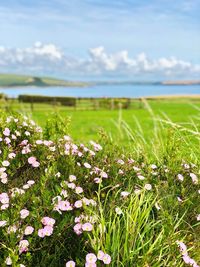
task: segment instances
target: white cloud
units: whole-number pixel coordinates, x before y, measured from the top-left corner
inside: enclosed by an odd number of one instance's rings
[[[32,47],[24,48],[9,48],[0,46],[0,72],[31,72],[39,74],[41,73],[69,75],[74,74],[78,76],[82,74],[89,76],[102,75],[119,75],[128,76],[136,74],[141,76],[150,75],[156,77],[156,75],[163,76],[178,76],[183,75],[192,76],[200,74],[200,65],[179,59],[175,57],[152,59],[147,56],[144,52],[137,55],[133,58],[129,57],[128,52],[125,50],[114,53],[107,53],[103,46],[96,47],[89,50],[88,58],[78,58],[70,57],[59,48],[53,44],[43,44],[37,41]]]

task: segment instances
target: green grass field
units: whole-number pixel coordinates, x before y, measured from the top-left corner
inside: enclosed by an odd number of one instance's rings
[[[114,267],[184,267],[189,266],[198,267],[200,260],[200,211],[199,204],[200,196],[199,177],[200,171],[199,156],[200,133],[199,129],[200,113],[198,102],[172,101],[150,101],[145,108],[119,111],[91,111],[71,110],[62,107],[56,108],[46,105],[35,105],[32,115],[28,105],[19,106],[16,102],[6,111],[0,110],[0,167],[0,199],[0,266],[5,267],[12,263],[12,267],[82,267],[86,266],[97,267],[109,266]],[[37,121],[42,129],[26,117],[20,115],[17,111],[22,111]],[[91,138],[96,142],[88,142]]]
[[[96,139],[100,130],[104,130],[113,140],[122,140],[127,143],[128,137],[124,128],[125,126],[124,122],[129,126],[132,131],[137,131],[138,127],[142,130],[144,135],[147,139],[151,138],[154,128],[154,122],[151,117],[156,117],[162,119],[169,119],[173,122],[182,124],[185,127],[192,128],[192,123],[195,122],[198,128],[200,122],[198,117],[200,110],[200,100],[196,99],[180,99],[182,100],[174,99],[169,100],[152,100],[148,101],[142,105],[137,103],[129,110],[75,110],[72,108],[59,106],[55,107],[47,104],[34,104],[34,108],[32,112],[30,104],[20,104],[16,101],[11,103],[1,103],[0,106],[4,110],[6,105],[10,110],[19,111],[25,114],[29,114],[39,125],[44,126],[47,120],[56,113],[60,115],[63,118],[67,118],[71,121],[70,126],[70,131],[75,139],[84,140]]]

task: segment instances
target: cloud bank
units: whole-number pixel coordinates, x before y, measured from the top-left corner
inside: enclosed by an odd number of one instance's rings
[[[186,61],[173,57],[166,58],[166,57],[155,59],[150,58],[143,52],[137,55],[133,58],[129,57],[128,51],[125,50],[114,53],[108,53],[103,46],[90,49],[87,58],[77,58],[69,55],[63,50],[53,44],[43,44],[37,41],[32,47],[22,48],[9,48],[0,46],[0,72],[20,72],[42,74],[73,75],[85,75],[89,77],[96,76],[102,77],[105,76],[133,76],[166,77],[186,77],[196,77],[200,76],[200,64],[193,64],[192,62]]]

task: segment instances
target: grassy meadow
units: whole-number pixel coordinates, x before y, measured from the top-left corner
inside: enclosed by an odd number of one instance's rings
[[[149,144],[155,133],[155,126],[161,123],[162,127],[171,126],[175,127],[174,123],[180,124],[183,128],[195,129],[199,130],[200,123],[199,119],[200,107],[200,98],[165,98],[167,99],[143,100],[142,102],[138,100],[133,101],[130,109],[100,110],[90,110],[88,103],[85,103],[76,109],[72,107],[57,106],[46,104],[34,103],[34,107],[27,103],[19,103],[17,100],[5,102],[4,101],[0,102],[0,108],[3,110],[18,111],[23,114],[27,114],[41,126],[44,126],[49,119],[56,114],[62,118],[69,121],[68,125],[70,133],[75,140],[87,141],[98,138],[100,133],[104,132],[113,142],[121,142],[125,145],[132,141],[132,134],[141,134]]]
[[[180,267],[189,266],[198,267],[200,263],[200,209],[199,205],[200,197],[199,175],[200,175],[199,153],[200,135],[200,99],[157,99],[135,104],[130,110],[85,110],[42,104],[23,104],[16,101],[0,103],[0,208],[0,266],[29,267],[37,266],[64,267],[99,267],[103,266],[122,267]]]

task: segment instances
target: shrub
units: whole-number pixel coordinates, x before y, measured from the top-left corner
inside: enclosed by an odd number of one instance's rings
[[[51,104],[61,103],[61,105],[66,106],[76,106],[76,98],[70,97],[55,97],[35,95],[19,95],[18,100],[19,98],[19,102],[32,103],[53,103]]]

